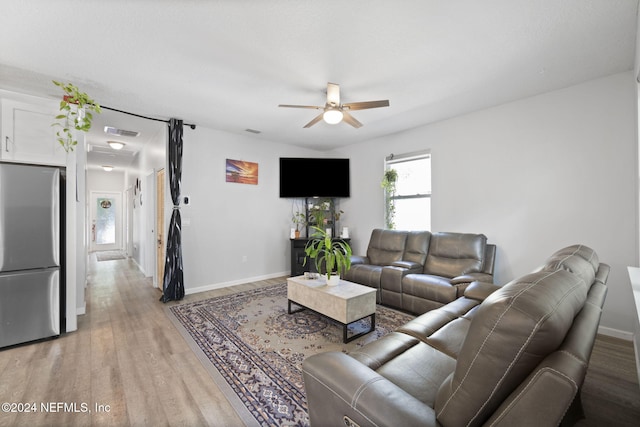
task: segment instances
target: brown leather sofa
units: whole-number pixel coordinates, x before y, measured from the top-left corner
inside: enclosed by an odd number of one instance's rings
[[[346,280],[378,289],[377,298],[378,303],[416,314],[421,314],[450,302],[461,296],[468,284],[474,281],[492,282],[496,249],[495,245],[487,244],[487,237],[481,234],[454,233],[450,232],[408,231],[373,229],[369,243],[366,256],[353,256],[351,269],[342,276]]]
[[[463,296],[448,304],[419,316],[397,330],[351,353],[331,352],[311,356],[302,363],[311,426],[357,426],[557,426],[570,408],[580,408],[579,391],[584,379],[604,303],[609,266],[600,262],[594,250],[581,245],[574,245],[556,252],[540,268],[501,287],[476,281],[466,288]]]

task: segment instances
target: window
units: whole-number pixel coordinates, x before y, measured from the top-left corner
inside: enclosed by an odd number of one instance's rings
[[[431,154],[426,152],[401,155],[391,155],[385,159],[385,171],[395,170],[396,174],[395,189],[386,189],[386,216],[387,228],[392,228],[400,230],[430,230],[431,226]]]

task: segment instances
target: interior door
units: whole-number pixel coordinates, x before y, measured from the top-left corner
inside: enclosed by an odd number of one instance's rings
[[[91,192],[90,205],[91,214],[90,247],[91,251],[122,250],[122,194],[117,192]]]
[[[165,260],[165,240],[166,240],[164,232],[164,210],[165,170],[161,168],[156,174],[156,227],[157,247],[156,254],[157,260],[156,264],[157,268],[157,286],[159,290],[163,291],[163,284]]]

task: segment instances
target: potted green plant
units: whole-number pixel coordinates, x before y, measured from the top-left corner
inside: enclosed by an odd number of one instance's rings
[[[310,225],[312,224],[316,227],[323,227],[327,225],[328,221],[326,214],[330,207],[327,201],[316,201],[311,204],[309,208],[309,221]]]
[[[381,186],[385,193],[385,217],[386,227],[390,230],[395,228],[394,218],[395,214],[395,206],[393,196],[395,196],[396,190],[396,183],[398,176],[396,169],[387,169],[384,174]]]
[[[76,86],[70,83],[65,83],[54,81],[52,82],[64,91],[64,94],[59,107],[61,113],[54,118],[58,121],[51,125],[62,128],[56,132],[57,140],[67,152],[72,151],[77,143],[73,130],[88,132],[92,124],[93,116],[92,112],[101,113],[100,105],[97,103],[85,93],[80,91]]]
[[[324,271],[327,280],[327,284],[333,286],[339,283],[341,273],[343,274],[351,268],[351,262],[352,250],[349,244],[340,239],[332,239],[332,235],[322,228],[313,226],[314,233],[311,236],[305,247],[306,256],[303,265],[306,265],[307,257],[315,260],[315,266],[318,272]]]
[[[292,215],[292,221],[295,225],[296,226],[295,233],[295,238],[298,238],[300,235],[300,227],[306,225],[307,220],[306,215],[302,212],[298,211]]]

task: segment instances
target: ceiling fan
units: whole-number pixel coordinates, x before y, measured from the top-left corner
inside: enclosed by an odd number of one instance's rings
[[[340,88],[338,84],[332,83],[327,83],[327,100],[325,106],[289,105],[280,103],[279,107],[313,109],[322,110],[324,111],[304,126],[304,128],[308,128],[323,120],[327,123],[332,124],[336,124],[343,121],[356,128],[362,127],[362,124],[351,115],[350,111],[369,109],[389,106],[389,100],[359,102],[340,104]]]

